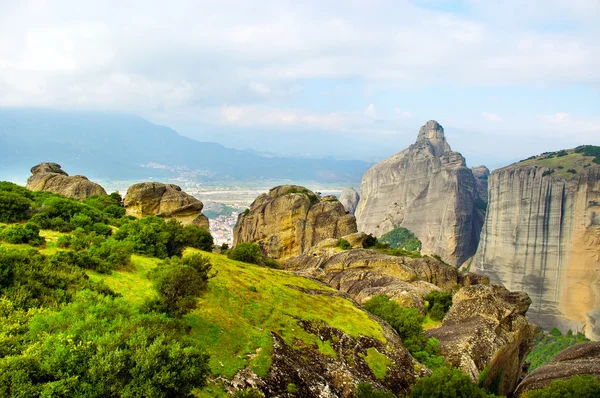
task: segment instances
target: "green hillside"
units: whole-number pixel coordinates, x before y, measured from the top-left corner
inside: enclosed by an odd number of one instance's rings
[[[568,150],[563,150],[555,152],[549,152],[523,160],[508,167],[542,167],[551,169],[545,173],[554,177],[569,179],[575,177],[587,168],[595,166],[600,162],[600,147],[587,145]]]
[[[329,340],[324,342],[315,335],[303,329],[299,321],[323,322],[353,337],[368,336],[385,343],[380,325],[369,318],[366,313],[357,308],[348,300],[338,296],[336,291],[319,283],[284,272],[255,265],[238,262],[217,254],[201,252],[210,258],[217,275],[210,280],[207,293],[200,298],[198,308],[186,317],[192,328],[192,336],[202,343],[210,355],[210,367],[214,375],[231,379],[239,370],[248,367],[260,376],[265,376],[271,364],[272,332],[279,334],[288,345],[299,348],[310,347],[324,355],[336,356]],[[109,275],[90,272],[92,280],[102,281],[116,292],[120,293],[128,300],[139,303],[154,294],[150,283],[146,276],[149,270],[157,266],[158,259],[137,256],[133,256],[134,270],[116,271]],[[219,386],[211,385],[200,395],[208,397],[222,392]],[[187,249],[184,255],[199,251],[195,249]]]

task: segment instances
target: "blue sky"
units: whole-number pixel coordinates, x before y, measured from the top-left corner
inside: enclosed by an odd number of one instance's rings
[[[600,144],[600,0],[446,0],[258,1],[119,1],[91,2],[28,0],[17,2],[0,0],[0,106],[118,111],[138,114],[156,123],[167,125],[190,137],[219,142],[227,146],[298,156],[319,156],[376,161],[412,144],[421,125],[432,118],[444,125],[449,143],[466,157],[470,165],[483,163],[495,168],[530,155],[586,143]]]

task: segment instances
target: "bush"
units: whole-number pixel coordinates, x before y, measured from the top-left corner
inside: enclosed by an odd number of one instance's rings
[[[184,227],[183,233],[186,246],[195,248],[206,251],[212,251],[214,243],[213,238],[209,231],[203,228],[193,225],[189,225]]]
[[[554,380],[549,385],[542,389],[530,391],[522,396],[526,398],[552,398],[556,397],[565,398],[591,398],[600,397],[600,381],[593,376],[589,375],[579,375],[567,380]]]
[[[493,395],[489,394],[483,389],[475,385],[471,380],[469,376],[456,368],[450,369],[446,367],[440,367],[434,371],[432,375],[418,379],[410,395],[413,398],[434,398],[438,397],[442,398],[482,398],[493,397]]]
[[[416,309],[403,307],[391,300],[385,295],[378,295],[369,300],[364,304],[364,308],[371,313],[383,319],[393,327],[401,338],[406,348],[423,364],[433,369],[443,365],[444,361],[440,354],[439,342],[435,339],[430,339],[424,334],[422,325],[424,318]]]
[[[452,304],[452,294],[445,292],[433,291],[428,294],[425,298],[426,304],[426,308],[430,316],[433,320],[441,321],[450,308]]]
[[[33,246],[37,246],[45,244],[45,239],[39,235],[40,230],[38,226],[30,222],[24,225],[17,224],[11,225],[0,232],[0,239],[8,243],[17,244],[29,244]]]
[[[532,371],[539,367],[548,363],[556,354],[572,345],[582,343],[589,341],[583,334],[579,333],[574,336],[572,332],[564,336],[562,334],[557,328],[552,328],[546,336],[541,331],[538,335],[534,347],[525,359],[530,363],[529,371]]]
[[[355,398],[395,398],[395,396],[392,392],[385,390],[375,390],[371,384],[363,382],[360,382],[357,387],[354,394]]]
[[[195,341],[189,338],[184,324],[161,314],[141,314],[130,304],[119,298],[111,298],[85,291],[78,294],[73,302],[58,311],[34,312],[27,320],[26,327],[17,334],[19,344],[13,350],[12,355],[0,358],[0,396],[115,397],[119,396],[138,397],[180,397],[189,396],[194,388],[204,388],[209,373],[208,356]]]
[[[201,293],[207,289],[209,276],[209,272],[212,266],[207,258],[198,254],[194,254],[181,259],[173,257],[164,261],[150,274],[154,287],[160,297],[149,304],[150,308],[158,310],[169,314],[175,317],[181,317],[195,308],[197,304],[197,300]]]
[[[261,392],[255,389],[251,388],[247,388],[243,390],[239,390],[235,393],[234,398],[263,398],[264,396]]]
[[[14,192],[0,191],[0,222],[7,223],[18,222],[27,219],[31,212],[32,201],[26,197]]]
[[[338,241],[338,247],[343,250],[347,250],[352,249],[352,245],[346,240],[342,238],[339,238]]]
[[[227,255],[230,259],[243,262],[261,265],[264,264],[264,256],[260,248],[257,244],[249,243],[240,243],[229,250]]]
[[[363,248],[377,247],[378,241],[376,237],[371,234],[368,234],[364,242],[363,243]]]
[[[181,256],[184,245],[183,235],[177,231],[182,227],[172,224],[168,226],[163,219],[155,216],[150,216],[127,223],[119,228],[114,235],[114,239],[120,241],[129,242],[132,246],[134,251],[144,255],[156,257],[163,259],[172,256]]]
[[[412,232],[405,228],[399,226],[395,226],[393,230],[385,234],[378,240],[383,243],[389,243],[391,248],[395,248],[404,249],[410,251],[420,251],[422,246],[420,241]]]

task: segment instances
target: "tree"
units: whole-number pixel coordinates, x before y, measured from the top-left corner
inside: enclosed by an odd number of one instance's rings
[[[527,392],[523,397],[530,398],[589,398],[600,397],[600,381],[593,376],[587,375],[582,375],[578,376],[575,376],[567,380],[554,380],[549,385],[544,388]]]
[[[450,293],[438,291],[431,291],[425,298],[427,305],[427,310],[431,318],[435,320],[441,321],[449,310],[452,305],[452,296]]]
[[[212,251],[214,243],[213,238],[209,231],[203,228],[193,225],[186,225],[183,230],[185,245],[191,247],[206,251]]]
[[[358,384],[358,385],[354,395],[357,398],[395,398],[395,396],[392,392],[385,390],[375,390],[371,384],[362,382]]]
[[[432,375],[418,379],[410,395],[413,398],[482,398],[493,397],[493,395],[489,394],[483,389],[477,386],[471,381],[470,377],[458,369],[454,368],[450,369],[446,367],[440,367],[434,371]]]
[[[29,199],[18,194],[19,193],[12,192],[0,191],[0,222],[7,223],[18,222],[26,219],[29,217],[32,201]]]
[[[150,307],[167,313],[175,317],[180,317],[196,308],[197,300],[201,293],[207,289],[207,283],[210,276],[208,274],[212,266],[202,255],[193,255],[183,260],[173,257],[160,263],[151,276],[154,287],[159,296],[158,300],[150,303]]]
[[[249,263],[262,265],[264,262],[264,256],[262,252],[257,244],[249,243],[240,243],[228,251],[228,258],[238,261]]]

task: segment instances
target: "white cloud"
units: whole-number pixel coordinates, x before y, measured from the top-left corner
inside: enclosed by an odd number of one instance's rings
[[[364,113],[364,115],[369,117],[374,118],[377,116],[376,109],[374,104],[369,104],[365,109],[363,113]]]
[[[250,90],[258,95],[264,96],[270,94],[271,92],[270,88],[263,84],[253,81],[251,82],[250,82],[248,86]]]
[[[339,113],[317,113],[296,109],[285,109],[260,106],[225,106],[220,109],[221,122],[227,124],[232,124],[240,126],[288,126],[299,125],[315,127],[324,129],[339,128],[343,127],[350,119],[350,115]]]
[[[503,121],[503,118],[498,115],[498,114],[486,112],[482,112],[482,116],[485,120],[493,122],[499,122]]]
[[[540,117],[544,120],[549,122],[553,124],[563,124],[568,122],[571,121],[571,114],[562,112],[546,115],[541,115]]]
[[[402,109],[396,108],[394,111],[397,116],[401,118],[407,118],[412,116],[411,112],[400,110]]]

